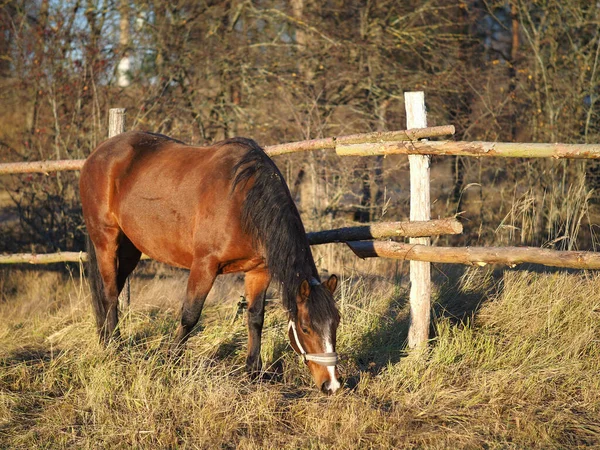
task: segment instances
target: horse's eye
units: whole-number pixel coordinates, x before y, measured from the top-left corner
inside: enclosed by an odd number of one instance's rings
[[[308,328],[304,327],[301,327],[303,333],[305,334],[309,334],[309,332]]]

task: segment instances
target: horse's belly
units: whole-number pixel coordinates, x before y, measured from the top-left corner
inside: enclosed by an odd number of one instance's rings
[[[120,203],[118,222],[124,233],[139,250],[153,259],[179,267],[188,268],[192,265],[193,253],[194,218],[190,211],[186,211],[179,208],[174,199],[145,194],[141,195],[130,195]]]
[[[216,182],[207,191],[196,185],[193,189],[182,185],[174,192],[165,191],[160,182],[155,182],[156,187],[131,188],[128,193],[120,198],[118,223],[124,233],[140,251],[154,259],[175,266],[189,269],[195,257],[211,257],[222,267],[228,271],[246,271],[248,265],[245,261],[254,257],[255,253],[250,240],[241,230],[239,219],[240,201],[229,195],[228,187],[219,186]],[[203,191],[202,195],[197,194],[198,190]]]

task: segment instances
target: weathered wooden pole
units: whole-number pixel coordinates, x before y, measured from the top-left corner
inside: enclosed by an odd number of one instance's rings
[[[109,124],[108,137],[110,138],[119,135],[125,131],[126,110],[123,108],[113,108],[109,110]],[[129,310],[130,302],[130,280],[128,276],[122,291],[119,297],[120,307],[121,311]]]
[[[491,264],[513,266],[524,263],[537,264],[553,267],[557,267],[577,269],[600,269],[600,253],[587,251],[562,251],[532,247],[438,247],[410,244],[388,241],[347,242],[356,255],[362,258],[377,257],[416,261],[427,261],[437,263],[443,263],[462,264],[476,266],[484,266]]]
[[[384,239],[392,237],[407,237],[430,236],[460,234],[463,230],[462,224],[456,218],[448,218],[421,222],[383,222],[355,227],[348,227],[307,233],[308,240],[310,245],[377,239]],[[48,264],[62,262],[74,262],[87,261],[88,256],[87,252],[59,252],[50,254],[0,254],[0,264],[20,264],[24,263],[35,264]],[[148,255],[142,254],[141,259],[149,259]]]
[[[333,137],[273,145],[265,147],[265,152],[271,156],[296,152],[317,150],[336,149],[341,146],[346,146],[366,144],[378,145],[379,143],[401,141],[411,142],[422,138],[437,137],[451,135],[455,134],[455,128],[452,124],[443,126],[415,129],[392,131],[385,131]]]
[[[126,111],[124,108],[113,108],[109,110],[109,124],[108,137],[110,138],[122,133],[125,131],[125,127]]]
[[[389,241],[358,241],[346,243],[356,255],[361,258],[378,257],[405,260],[426,261],[436,263],[462,264],[482,267],[489,264],[513,266],[524,263],[537,264],[554,267],[595,270],[600,269],[600,253],[587,251],[562,251],[532,247],[437,247],[411,244]],[[88,254],[84,252],[61,252],[50,254],[20,254],[0,255],[0,264],[47,264],[63,262],[74,262],[87,261]],[[149,259],[147,255],[142,255],[142,259]]]
[[[507,158],[541,158],[564,159],[600,159],[600,145],[596,144],[531,143],[492,142],[474,141],[403,141],[398,140],[393,142],[371,142],[344,144],[336,146],[336,153],[341,156],[370,156],[403,154],[408,155],[414,154],[419,155],[425,154],[440,156],[500,157]]]
[[[76,159],[74,160],[42,161],[7,163],[0,164],[0,175],[9,174],[34,173],[42,173],[47,174],[51,172],[67,171],[80,170],[86,159]]]
[[[59,253],[43,254],[0,254],[0,264],[47,264],[67,262],[83,262],[87,261],[87,252],[57,252]]]
[[[471,141],[436,141],[416,140],[425,137],[436,137],[455,133],[453,125],[436,127],[326,138],[268,146],[264,148],[266,153],[272,156],[283,154],[324,149],[335,150],[339,156],[369,156],[402,154],[409,155],[463,156],[482,157],[527,158],[578,159],[600,159],[600,144],[518,143]],[[26,173],[47,173],[61,171],[80,170],[86,160],[79,159],[75,160],[61,160],[9,163],[0,163],[0,175]]]
[[[367,240],[376,239],[382,239],[394,237],[416,237],[461,234],[463,230],[462,224],[456,218],[448,218],[428,221],[398,222],[385,222],[375,223],[368,225],[353,227],[348,227],[307,233],[308,240],[310,245],[317,245],[330,243]]]
[[[419,261],[410,261],[410,305],[408,343],[409,348],[415,348],[425,344],[429,338],[431,291],[431,284],[430,263]],[[426,155],[409,155],[410,175],[410,221],[428,221],[430,217],[430,157]],[[407,128],[427,128],[427,123],[424,96],[424,92],[408,92],[404,93],[407,119]],[[431,238],[425,237],[409,239],[410,244],[429,245]]]
[[[417,139],[428,137],[436,137],[454,135],[455,127],[450,125],[429,128],[379,132],[332,137],[273,145],[264,147],[266,153],[271,156],[299,152],[319,150],[336,150],[341,147],[349,148],[355,145],[367,145],[367,149],[380,147],[368,147],[369,145],[376,146],[394,141],[418,142]],[[32,173],[47,173],[59,171],[80,170],[86,159],[78,159],[76,160],[61,160],[9,163],[0,164],[0,175],[7,174]],[[108,118],[114,117],[116,130],[122,123],[124,131],[125,109],[113,109],[119,112]]]

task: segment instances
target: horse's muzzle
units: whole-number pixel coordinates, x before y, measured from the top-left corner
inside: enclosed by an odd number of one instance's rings
[[[321,386],[321,390],[324,394],[328,395],[332,395],[335,391],[333,390],[331,381],[330,380],[326,380],[328,381],[323,382]]]

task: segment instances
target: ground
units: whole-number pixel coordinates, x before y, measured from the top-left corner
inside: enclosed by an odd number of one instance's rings
[[[600,446],[600,275],[593,272],[540,271],[535,268],[502,270],[435,266],[434,336],[425,351],[406,353],[407,305],[406,264],[361,262],[328,248],[317,250],[317,260],[324,262],[335,252],[341,281],[337,297],[343,319],[338,332],[338,350],[342,356],[341,371],[346,387],[335,396],[325,397],[313,385],[308,371],[290,349],[285,332],[286,318],[277,298],[271,302],[266,315],[262,355],[267,369],[263,381],[252,381],[243,373],[246,344],[245,316],[236,312],[243,286],[238,276],[224,277],[211,293],[198,331],[190,340],[182,361],[169,360],[166,350],[176,325],[179,301],[184,291],[186,273],[147,261],[132,280],[132,305],[124,320],[122,347],[104,349],[98,344],[92,318],[86,279],[75,266],[2,268],[0,276],[0,448],[70,447],[85,448],[219,448],[554,448]]]

